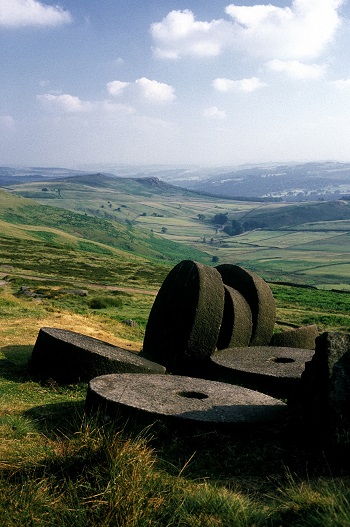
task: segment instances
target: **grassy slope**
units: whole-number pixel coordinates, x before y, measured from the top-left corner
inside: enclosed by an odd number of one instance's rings
[[[346,220],[350,220],[350,202],[340,200],[336,201],[330,201],[315,203],[302,203],[295,205],[289,205],[271,212],[267,215],[262,208],[258,209],[245,217],[251,219],[259,220],[263,223],[265,227],[272,229],[274,228],[287,227],[299,225],[306,223],[323,221],[327,218],[327,221]]]
[[[182,246],[169,240],[165,240],[150,233],[145,233],[131,225],[122,225],[107,219],[85,214],[81,214],[60,208],[41,205],[34,201],[14,196],[0,189],[0,218],[3,227],[2,234],[8,233],[22,239],[22,232],[24,238],[39,239],[60,246],[69,247],[97,253],[113,254],[113,250],[119,250],[119,255],[130,261],[132,254],[141,258],[158,259],[166,261],[176,261],[189,258],[208,262],[210,257],[198,250]],[[15,226],[12,231],[10,226]]]
[[[26,366],[39,328],[43,326],[59,327],[81,332],[130,349],[140,348],[146,318],[155,295],[139,295],[131,290],[135,285],[146,290],[160,285],[163,276],[151,266],[147,271],[136,262],[119,267],[121,261],[107,256],[99,256],[93,262],[105,268],[119,284],[130,288],[126,293],[104,289],[105,275],[96,273],[87,276],[80,270],[92,263],[88,252],[60,249],[60,259],[50,243],[23,240],[23,249],[10,242],[1,257],[20,265],[21,259],[37,278],[49,275],[51,279],[37,280],[18,277],[14,266],[6,267],[8,285],[0,286],[0,440],[0,525],[8,527],[57,525],[75,527],[115,527],[176,526],[199,527],[282,527],[315,527],[328,525],[343,527],[349,526],[348,443],[343,444],[340,459],[331,451],[300,448],[289,436],[274,428],[232,435],[161,432],[160,436],[151,429],[140,437],[124,430],[121,422],[102,427],[82,415],[86,389],[86,384],[59,386],[54,383],[37,383],[29,378]],[[348,316],[350,295],[274,285],[273,289],[278,304],[278,317],[288,322],[309,323],[313,314],[331,314],[329,306],[333,306],[334,316]],[[99,309],[91,308],[90,300],[101,296],[121,300],[118,304]],[[40,299],[17,295],[20,285],[26,285],[33,292],[45,296]],[[72,295],[65,290],[78,285],[87,289],[87,297]],[[122,321],[129,318],[139,321],[139,327],[126,326]],[[67,266],[67,274],[63,276],[61,270]],[[328,324],[338,322],[327,318]]]
[[[349,217],[350,207],[348,202],[326,202],[291,205],[241,202],[197,195],[150,179],[136,180],[92,175],[40,183],[14,186],[11,191],[35,198],[41,202],[81,212],[100,219],[109,219],[117,222],[121,229],[129,228],[128,236],[137,226],[143,233],[143,252],[148,241],[152,241],[152,235],[163,242],[176,241],[220,259],[220,263],[235,263],[254,270],[266,279],[318,285],[323,288],[350,289],[349,283],[350,271],[348,260],[350,225]],[[212,218],[219,213],[227,213],[229,223],[231,219],[248,220],[257,220],[266,227],[236,236],[228,236],[212,222]],[[193,253],[193,258],[202,261],[202,254]],[[131,242],[127,235],[122,241],[127,244]],[[157,253],[168,252],[166,246]],[[179,254],[179,260],[184,258]]]

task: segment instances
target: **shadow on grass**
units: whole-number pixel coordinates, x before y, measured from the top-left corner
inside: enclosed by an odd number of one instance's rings
[[[73,401],[71,402],[66,402],[42,405],[31,408],[23,413],[23,417],[30,419],[33,423],[37,431],[54,440],[57,436],[63,435],[67,437],[71,437],[78,431],[81,426],[84,414],[84,401]]]
[[[54,470],[59,469],[61,463],[69,474],[88,461],[97,467],[99,462],[92,449],[89,455],[89,460],[81,458],[94,436],[130,438],[137,444],[138,438],[144,438],[149,448],[156,453],[158,467],[171,476],[182,476],[191,481],[215,481],[221,486],[238,489],[244,492],[260,493],[275,492],[276,487],[287,483],[288,473],[302,480],[315,480],[320,477],[349,477],[349,464],[344,460],[348,457],[349,449],[340,456],[337,450],[306,450],[295,444],[288,435],[287,430],[274,426],[237,429],[235,433],[226,434],[215,431],[180,431],[158,422],[143,429],[119,415],[115,420],[102,419],[104,415],[85,415],[84,401],[42,405],[27,410],[23,415],[31,421],[38,432],[55,441],[57,451],[64,453],[64,458],[53,463]],[[108,440],[99,452],[102,454],[104,448],[108,448]],[[77,443],[82,442],[78,449]]]
[[[29,380],[29,375],[28,366],[32,351],[33,346],[29,345],[10,345],[0,348],[0,353],[6,358],[0,358],[0,376],[11,381],[20,383]]]

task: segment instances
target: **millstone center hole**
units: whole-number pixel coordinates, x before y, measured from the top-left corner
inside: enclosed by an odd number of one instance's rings
[[[199,392],[193,391],[181,391],[183,392],[178,392],[178,395],[182,397],[193,399],[205,399],[209,397],[207,394]]]
[[[274,362],[279,363],[291,363],[295,362],[295,359],[288,357],[277,357],[273,359]]]

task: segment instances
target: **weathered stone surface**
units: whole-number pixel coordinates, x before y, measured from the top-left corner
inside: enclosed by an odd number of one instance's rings
[[[43,379],[51,378],[59,382],[70,382],[87,381],[96,376],[111,373],[124,373],[128,372],[147,373],[164,373],[166,368],[129,351],[91,337],[63,329],[45,327],[40,329],[36,342],[33,349],[30,364],[30,370],[31,374]]]
[[[263,392],[283,399],[289,397],[295,390],[300,382],[300,379],[305,367],[305,363],[311,359],[314,353],[312,350],[281,347],[273,347],[269,346],[233,348],[227,349],[215,352],[211,357],[211,361],[216,367],[215,375],[218,380],[234,384],[237,383],[252,389],[256,389]]]
[[[343,429],[350,429],[350,333],[336,332],[326,332],[316,338],[316,347],[314,356],[307,364],[301,379],[300,387],[296,398],[291,403],[297,406],[299,412],[303,419],[306,426],[321,430],[338,428]]]
[[[149,316],[146,328],[143,346],[143,355],[165,366],[168,371],[175,373],[180,371],[182,364],[188,360],[205,359],[214,352],[223,315],[224,303],[224,287],[220,275],[216,269],[190,260],[186,260],[181,262],[172,269],[165,279],[157,295]]]
[[[272,336],[275,323],[276,311],[275,301],[271,290],[267,283],[260,277],[254,273],[236,265],[228,264],[224,264],[216,267],[222,277],[224,283],[241,293],[248,303],[252,313],[252,323],[253,321],[252,335],[250,343],[251,346],[267,346],[270,342]]]
[[[271,339],[270,344],[272,346],[277,346],[297,348],[308,349],[315,350],[315,340],[319,333],[318,329],[316,325],[309,325],[294,329],[274,334]]]
[[[223,317],[217,344],[218,350],[233,347],[241,347],[248,346],[252,335],[252,316],[250,308],[247,302],[239,292],[232,288],[225,285],[225,300]]]
[[[266,395],[244,388],[223,383],[188,377],[169,375],[117,374],[115,375],[106,375],[92,379],[89,383],[86,400],[86,407],[88,411],[101,411],[110,417],[119,416],[127,417],[132,416],[147,422],[153,422],[160,419],[175,423],[179,426],[188,426],[189,424],[208,425],[212,428],[224,425],[236,425],[266,423],[280,421],[286,414],[286,405],[280,401]]]

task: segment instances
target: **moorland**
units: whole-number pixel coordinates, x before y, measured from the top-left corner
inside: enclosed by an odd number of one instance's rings
[[[0,392],[0,486],[1,490],[0,525],[119,526],[292,526],[350,525],[349,460],[349,437],[340,432],[330,445],[302,444],[283,429],[247,430],[243,435],[205,434],[191,435],[162,432],[158,436],[153,429],[130,431],[120,422],[103,425],[84,416],[85,383],[61,386],[51,380],[39,383],[31,378],[26,367],[40,326],[58,327],[83,333],[137,352],[141,349],[145,326],[156,293],[169,270],[184,258],[209,264],[234,262],[258,273],[269,282],[277,302],[277,330],[316,322],[320,331],[350,330],[349,260],[350,205],[346,200],[295,204],[226,200],[173,187],[153,178],[112,178],[102,174],[81,174],[76,177],[17,184],[0,191],[0,315],[1,319]],[[239,235],[229,235],[223,228],[245,222],[251,221]]]

